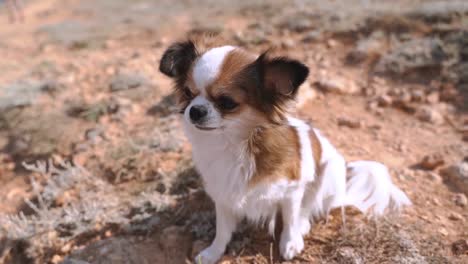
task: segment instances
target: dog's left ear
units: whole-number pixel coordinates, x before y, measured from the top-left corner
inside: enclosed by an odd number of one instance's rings
[[[164,53],[161,59],[160,63],[159,70],[166,75],[173,78],[178,78],[185,75],[196,58],[198,54],[196,47],[193,41],[188,40],[184,42],[178,42],[171,45]]]
[[[271,59],[266,58],[266,54],[263,54],[256,60],[263,72],[263,88],[266,92],[275,94],[279,97],[283,97],[283,99],[293,99],[295,96],[300,86],[306,79],[308,77],[309,71],[308,67],[296,60],[283,57],[279,57]]]

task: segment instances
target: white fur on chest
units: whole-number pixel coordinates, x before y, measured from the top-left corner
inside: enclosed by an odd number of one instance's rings
[[[301,181],[290,181],[285,178],[272,182],[261,183],[254,186],[248,186],[249,180],[255,172],[255,165],[254,158],[248,155],[246,149],[246,143],[224,134],[208,133],[200,131],[188,124],[184,124],[187,135],[192,144],[194,162],[203,179],[205,190],[216,203],[222,204],[233,211],[236,215],[247,218],[255,222],[262,222],[272,218],[276,213],[280,202],[299,188],[303,188],[314,179],[315,171],[308,131],[309,127],[299,120],[295,120],[292,126],[296,127],[301,143]]]

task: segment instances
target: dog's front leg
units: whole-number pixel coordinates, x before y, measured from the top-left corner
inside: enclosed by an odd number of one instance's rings
[[[237,216],[229,209],[220,204],[216,204],[216,233],[215,238],[211,245],[200,253],[198,255],[195,260],[195,264],[213,264],[221,258],[225,251],[226,247],[229,242],[231,238],[232,234],[235,230],[238,220]]]
[[[281,208],[283,221],[283,229],[281,234],[280,245],[280,252],[282,256],[285,260],[290,260],[302,251],[304,247],[304,243],[301,231],[301,204],[302,198],[304,194],[304,187],[298,187],[292,194],[284,199],[281,204]]]

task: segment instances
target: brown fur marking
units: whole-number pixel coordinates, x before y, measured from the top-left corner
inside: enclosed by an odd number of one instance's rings
[[[257,128],[249,140],[249,150],[255,159],[256,167],[256,172],[249,183],[250,187],[262,182],[273,182],[281,178],[285,178],[291,181],[295,181],[300,179],[300,163],[301,159],[300,152],[300,143],[298,133],[293,127],[283,125]]]
[[[321,157],[322,153],[322,147],[318,138],[312,127],[309,132],[309,136],[311,141],[311,146],[314,160],[317,173],[319,173]]]
[[[248,93],[240,87],[237,84],[236,80],[243,77],[239,76],[240,72],[249,64],[254,61],[255,57],[252,55],[240,49],[235,49],[228,53],[225,58],[221,67],[220,74],[206,89],[210,99],[214,102],[221,96],[227,96],[231,98],[241,106],[232,111],[223,112],[223,109],[219,109],[223,115],[234,114],[239,113],[248,100]]]

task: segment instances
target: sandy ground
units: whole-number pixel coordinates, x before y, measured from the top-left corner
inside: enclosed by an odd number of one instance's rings
[[[349,208],[345,227],[338,212],[316,226],[307,237],[305,252],[289,263],[468,263],[468,127],[468,7],[466,1],[357,1],[202,1],[44,0],[25,2],[25,22],[9,23],[5,8],[0,4],[0,144],[0,263],[188,263],[214,236],[214,212],[191,162],[190,146],[182,133],[174,107],[170,81],[157,71],[160,56],[171,42],[188,36],[204,40],[207,46],[230,43],[258,52],[273,47],[273,52],[298,58],[310,67],[311,75],[299,93],[297,115],[319,128],[349,160],[371,159],[383,162],[389,167],[395,182],[408,194],[414,205],[398,215],[374,221]],[[230,243],[223,263],[282,263],[273,238],[245,222]]]

